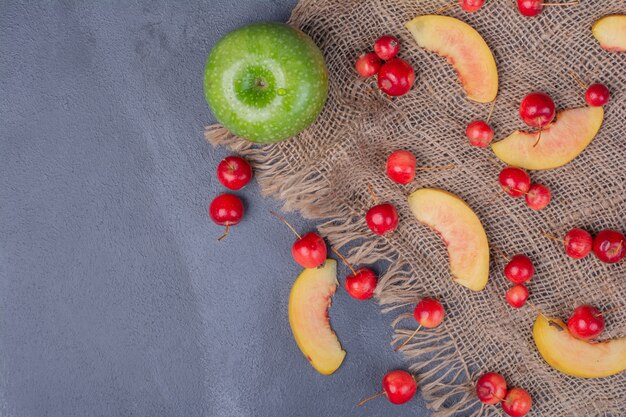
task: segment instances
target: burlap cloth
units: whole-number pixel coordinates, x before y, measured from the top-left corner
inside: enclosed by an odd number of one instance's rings
[[[577,261],[568,258],[560,244],[542,237],[542,231],[561,236],[574,226],[595,232],[608,227],[625,230],[626,178],[624,167],[626,160],[626,54],[602,51],[590,32],[593,22],[604,15],[626,11],[624,0],[583,1],[575,7],[551,7],[535,18],[521,17],[512,0],[489,1],[479,13],[464,13],[458,6],[445,14],[463,19],[479,31],[492,49],[499,69],[500,87],[492,120],[497,140],[506,136],[514,129],[525,128],[518,115],[519,102],[526,93],[537,90],[549,93],[559,109],[584,106],[584,92],[568,73],[570,69],[589,82],[605,82],[612,94],[601,130],[589,147],[576,160],[557,170],[530,172],[533,180],[550,186],[554,198],[547,208],[537,213],[526,207],[522,199],[511,199],[499,190],[497,176],[503,165],[489,149],[470,148],[464,135],[465,124],[476,118],[486,118],[491,105],[467,101],[452,67],[444,59],[418,47],[402,24],[418,15],[434,13],[445,1],[385,1],[301,0],[289,22],[311,36],[325,55],[330,75],[329,101],[315,124],[295,138],[275,145],[258,146],[233,137],[217,125],[206,129],[207,140],[228,147],[252,160],[262,191],[283,200],[287,210],[299,210],[305,217],[323,220],[318,229],[336,248],[350,248],[349,259],[359,266],[381,261],[389,267],[380,279],[376,294],[385,311],[393,313],[396,343],[417,326],[411,316],[413,306],[423,295],[442,299],[447,313],[443,326],[422,332],[404,349],[407,365],[418,377],[423,396],[436,416],[461,415],[501,415],[501,407],[481,406],[473,391],[473,382],[485,371],[501,372],[511,385],[527,388],[534,400],[531,416],[626,416],[626,373],[602,379],[582,379],[567,376],[551,369],[536,351],[530,330],[537,314],[529,304],[518,310],[509,307],[503,294],[510,285],[502,273],[505,262],[499,252],[528,254],[535,262],[537,273],[529,285],[531,302],[549,315],[567,318],[575,306],[587,302],[605,310],[626,303],[626,262],[606,266],[592,255]],[[422,187],[440,187],[461,196],[476,211],[484,225],[493,250],[489,283],[483,292],[474,293],[450,280],[446,248],[438,236],[413,218],[406,204],[407,193]],[[371,81],[360,79],[354,71],[355,57],[370,49],[375,38],[388,32],[398,36],[403,44],[399,55],[413,63],[418,77],[410,94],[393,100],[369,89]],[[403,187],[389,181],[384,170],[387,155],[395,149],[409,149],[416,153],[419,166],[458,165],[454,170],[418,172],[415,182]],[[364,213],[373,204],[366,188],[370,183],[380,199],[393,202],[399,209],[400,225],[389,237],[375,237],[366,226]],[[626,335],[626,308],[609,316],[603,339]]]

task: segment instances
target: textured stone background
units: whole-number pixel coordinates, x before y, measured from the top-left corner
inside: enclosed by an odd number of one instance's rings
[[[251,417],[256,416],[322,417],[364,415],[425,416],[420,396],[407,406],[394,406],[381,399],[355,410],[354,403],[380,389],[380,376],[402,363],[389,347],[391,327],[372,302],[356,302],[340,290],[335,298],[330,319],[349,355],[340,370],[330,378],[316,374],[300,353],[291,336],[287,318],[287,293],[300,268],[290,259],[291,232],[268,213],[281,204],[260,197],[256,183],[241,192],[248,207],[245,219],[225,242],[215,242],[222,231],[208,220],[205,206],[222,189],[214,176],[214,168],[225,152],[208,147],[202,140],[203,125],[213,122],[202,94],[202,72],[207,53],[220,36],[241,25],[258,20],[286,20],[296,0],[196,1],[94,1],[0,1],[0,417],[179,416]],[[312,226],[293,213],[286,217],[302,231]]]

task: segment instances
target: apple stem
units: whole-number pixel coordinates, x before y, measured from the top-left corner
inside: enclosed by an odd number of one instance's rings
[[[274,215],[287,225],[289,228],[300,240],[301,236],[281,215],[273,211],[270,211],[270,213],[272,213]]]
[[[431,167],[418,167],[417,166],[416,171],[423,171],[436,170],[440,170],[451,169],[456,168],[456,165],[452,164],[452,165],[441,166]]]
[[[357,404],[357,407],[362,405],[367,402],[373,399],[385,394],[385,392],[383,391],[379,393],[369,397],[363,400]]]
[[[541,3],[542,6],[563,6],[574,5],[578,5],[579,3],[579,1],[570,1],[572,2],[556,3]]]
[[[411,335],[408,339],[407,339],[400,345],[394,349],[394,352],[396,352],[406,345],[418,332],[422,327],[421,323],[417,328]]]
[[[228,236],[229,230],[229,225],[227,222],[225,226],[225,233],[216,240],[221,241]]]
[[[378,199],[376,195],[373,190],[372,185],[368,183],[367,185],[369,193],[374,202],[375,205],[379,204],[378,203]]]
[[[625,307],[626,307],[625,305],[622,305],[618,306],[600,313],[600,314],[595,315],[595,317],[599,317],[608,315],[616,311]]]
[[[582,89],[587,89],[587,86],[583,81],[573,70],[569,70],[569,72],[572,77],[576,82]]]
[[[496,100],[494,99],[491,106],[488,116],[486,120],[487,125],[488,124],[495,108],[495,106]]]
[[[355,270],[352,266],[347,260],[338,250],[331,246],[330,245],[331,250],[340,258],[351,271],[354,276],[358,275],[357,274]]]
[[[541,136],[543,128],[541,128],[538,133],[537,139],[536,140],[534,144],[533,143],[533,148],[537,146],[541,138]]]
[[[435,12],[436,14],[440,14],[445,12],[453,8],[456,4],[457,3],[451,2],[442,7]]]
[[[558,241],[564,243],[566,242],[564,240],[550,234],[545,232],[541,233],[546,237],[552,240]]]

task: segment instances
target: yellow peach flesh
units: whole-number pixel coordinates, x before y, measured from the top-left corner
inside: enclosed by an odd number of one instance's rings
[[[578,339],[571,335],[565,323],[559,319],[549,318],[539,314],[533,327],[533,337],[539,353],[549,365],[558,371],[575,377],[588,378],[598,378],[605,377],[622,372],[626,369],[626,337],[600,342],[591,342]]]
[[[317,268],[305,269],[299,276],[291,289],[288,310],[290,324],[295,341],[302,352],[316,370],[325,375],[331,374],[339,368],[346,354],[342,349],[337,337],[330,325],[328,314],[328,309],[338,284],[336,276],[336,261],[328,258],[323,265]]]
[[[558,115],[555,122],[549,125],[542,131],[540,141],[535,145],[539,133],[515,131],[505,139],[492,144],[492,148],[497,157],[509,165],[531,170],[537,170],[550,169],[562,166],[576,158],[590,143],[598,132],[602,123],[604,112],[602,107],[586,107],[561,111]]]
[[[412,34],[419,46],[446,58],[450,64],[454,66],[469,100],[480,102],[490,102],[495,99],[498,89],[498,75],[495,60],[488,46],[480,34],[468,24],[452,17],[433,15],[417,16],[405,25]]]
[[[409,197],[409,206],[417,220],[438,232],[447,246],[449,256],[450,272],[456,282],[474,291],[481,291],[487,284],[489,272],[489,247],[488,240],[480,220],[470,207],[461,199],[455,195],[439,189],[424,188],[413,192]]]
[[[603,49],[614,52],[626,52],[626,15],[609,15],[600,19],[593,25],[592,30],[593,35],[600,44]]]

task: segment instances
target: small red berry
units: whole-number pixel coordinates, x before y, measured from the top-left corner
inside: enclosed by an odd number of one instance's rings
[[[390,154],[387,160],[386,171],[389,178],[393,181],[400,184],[408,184],[415,178],[416,172],[416,157],[412,152],[405,150],[397,150]]]
[[[521,308],[525,303],[528,298],[529,294],[528,290],[525,286],[521,284],[517,284],[509,289],[506,293],[506,301],[514,308]]]
[[[604,106],[608,102],[610,97],[610,93],[607,87],[602,84],[597,83],[589,86],[587,90],[586,89],[585,99],[588,104],[595,107]]]
[[[538,15],[542,11],[543,7],[542,0],[517,0],[517,5],[518,9],[523,16],[532,17]]]
[[[408,62],[399,58],[393,58],[382,65],[378,75],[377,83],[380,90],[385,93],[391,96],[401,96],[409,92],[415,80],[415,72]]]
[[[295,261],[303,267],[306,268],[315,268],[323,264],[327,257],[327,250],[326,245],[322,237],[318,234],[314,232],[308,232],[297,239],[292,246],[292,255]]]
[[[527,172],[520,168],[514,167],[507,167],[503,169],[499,175],[499,181],[502,189],[509,195],[513,197],[519,197],[526,194],[530,188],[530,177]]]
[[[529,393],[523,389],[519,388],[512,388],[507,394],[503,402],[501,403],[503,411],[511,417],[523,417],[530,411],[532,404],[532,399]]]
[[[586,257],[591,252],[593,241],[591,234],[582,229],[574,228],[567,233],[564,238],[564,246],[567,255],[575,259],[580,259]]]
[[[443,306],[440,302],[431,298],[423,298],[416,306],[414,310],[414,318],[420,325],[426,328],[433,328],[438,326],[443,321],[445,313]]]
[[[371,52],[360,55],[356,61],[355,66],[356,70],[360,76],[365,78],[373,76],[378,73],[382,64],[378,56],[375,53]]]
[[[417,391],[417,383],[411,374],[402,370],[395,370],[387,373],[383,378],[382,382],[383,390],[390,403],[397,404],[402,404],[411,400]]]
[[[468,138],[471,145],[483,148],[488,146],[494,138],[494,131],[485,121],[481,120],[476,120],[469,123],[466,129],[466,135]]]
[[[224,193],[214,198],[210,204],[208,210],[210,218],[217,224],[227,226],[224,235],[218,239],[220,240],[228,236],[229,227],[238,224],[241,220],[244,214],[244,207],[240,198],[232,194]]]
[[[396,229],[398,222],[398,216],[396,208],[391,203],[382,203],[370,208],[366,214],[366,221],[369,228],[377,235],[383,235]]]
[[[535,273],[534,266],[530,258],[524,255],[519,254],[512,257],[505,267],[503,272],[508,280],[515,284],[521,284],[530,280]]]
[[[377,275],[369,268],[363,267],[355,271],[357,273],[348,276],[345,280],[345,288],[349,295],[358,300],[364,300],[372,298],[377,284]]]
[[[484,4],[486,0],[459,0],[459,4],[462,9],[467,12],[475,12],[479,10]]]
[[[396,37],[389,35],[384,35],[377,39],[374,45],[374,50],[376,55],[381,59],[386,61],[391,59],[397,55],[399,51],[400,47],[400,43]]]
[[[534,210],[541,210],[546,207],[549,203],[551,199],[551,193],[548,187],[541,184],[531,184],[528,192],[525,197],[525,200],[528,207]]]
[[[226,187],[232,190],[239,190],[250,182],[252,175],[252,170],[250,164],[243,158],[235,156],[228,156],[219,163],[217,167],[217,176],[219,181]]]
[[[481,402],[492,405],[499,403],[504,399],[507,393],[507,383],[503,376],[498,373],[492,372],[488,372],[479,378],[476,384],[476,392],[478,397]]]
[[[546,94],[538,92],[533,92],[525,96],[521,102],[519,112],[522,119],[528,126],[541,128],[552,122],[555,116],[555,105],[552,99]]]
[[[593,249],[594,253],[602,262],[609,263],[616,263],[623,259],[626,254],[626,240],[623,234],[617,231],[609,229],[606,229],[599,232],[595,237],[593,241]]]
[[[576,308],[568,320],[567,325],[570,332],[576,338],[584,340],[590,340],[600,335],[604,329],[605,326],[604,319],[600,311],[596,308],[590,305],[583,305]]]

